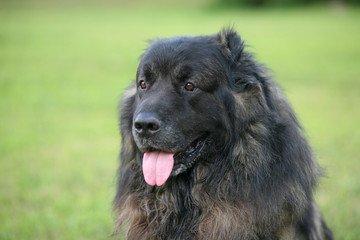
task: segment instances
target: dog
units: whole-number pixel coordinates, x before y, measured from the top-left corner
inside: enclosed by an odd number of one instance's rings
[[[114,200],[114,209],[116,216],[116,233],[125,235],[127,239],[237,239],[309,239],[314,240],[333,239],[331,231],[327,226],[313,197],[313,190],[322,171],[314,159],[313,153],[303,134],[303,130],[289,104],[278,86],[269,76],[265,67],[255,61],[253,56],[245,50],[245,43],[234,29],[223,29],[218,34],[201,36],[182,36],[153,41],[141,57],[134,84],[129,87],[123,96],[120,120],[122,140],[121,163],[118,173],[117,193]]]

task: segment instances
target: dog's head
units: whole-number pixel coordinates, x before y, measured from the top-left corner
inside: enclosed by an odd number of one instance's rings
[[[158,40],[152,43],[142,57],[138,68],[136,82],[136,91],[132,119],[132,134],[138,148],[143,153],[142,160],[143,173],[146,181],[149,185],[156,185],[160,186],[165,183],[170,176],[175,176],[186,171],[194,166],[200,160],[208,157],[231,136],[231,132],[234,127],[229,119],[235,119],[231,115],[236,114],[232,91],[239,91],[246,86],[243,76],[238,74],[249,74],[245,72],[239,73],[233,70],[238,67],[243,48],[243,43],[234,31],[228,30],[215,35],[193,37],[189,36]]]

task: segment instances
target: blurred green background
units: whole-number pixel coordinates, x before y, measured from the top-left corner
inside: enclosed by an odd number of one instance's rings
[[[178,35],[213,34],[225,26],[233,25],[247,42],[249,51],[256,53],[257,59],[272,69],[272,74],[283,88],[304,127],[320,163],[326,169],[327,177],[321,179],[316,197],[325,218],[338,239],[360,239],[360,23],[360,8],[339,2],[323,2],[316,5],[309,5],[284,7],[278,4],[268,7],[256,8],[234,4],[227,6],[231,1],[220,3],[203,0],[189,1],[112,1],[66,1],[56,2],[23,0],[23,1],[0,1],[0,239],[111,239],[113,218],[112,209],[112,200],[115,193],[115,175],[119,163],[117,157],[120,147],[117,113],[118,102],[126,86],[134,79],[139,56],[146,47],[148,39]]]

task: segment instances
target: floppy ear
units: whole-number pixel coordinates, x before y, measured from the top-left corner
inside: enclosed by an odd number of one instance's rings
[[[222,53],[225,57],[229,65],[230,74],[229,78],[230,84],[232,88],[235,92],[254,91],[258,91],[260,87],[256,72],[258,67],[252,59],[252,55],[244,51],[245,43],[237,33],[236,31],[231,28],[229,29],[224,29],[218,33],[218,43],[220,44]]]
[[[224,29],[218,33],[218,41],[222,47],[223,47],[222,52],[226,58],[228,58],[231,62],[231,64],[233,64],[237,65],[240,61],[241,56],[243,52],[244,46],[244,41],[242,41],[240,36],[238,35],[236,31],[231,28],[227,29]]]
[[[135,158],[136,145],[133,138],[131,128],[132,130],[132,126],[134,107],[136,100],[136,87],[134,83],[131,87],[126,90],[123,96],[121,107],[121,114],[120,118],[121,126],[122,143],[121,158],[123,162],[129,161]]]

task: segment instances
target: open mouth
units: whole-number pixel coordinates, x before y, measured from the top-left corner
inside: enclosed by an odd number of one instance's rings
[[[173,169],[171,173],[171,176],[175,176],[186,171],[188,169],[192,167],[203,155],[203,151],[201,151],[205,148],[206,142],[205,137],[201,137],[203,138],[198,139],[195,141],[188,147],[183,151],[175,153],[174,158],[174,164]]]
[[[160,186],[164,184],[170,176],[176,176],[184,172],[188,169],[194,166],[199,159],[203,157],[205,151],[204,150],[208,142],[205,136],[200,138],[199,138],[193,142],[184,150],[179,152],[173,153],[164,152],[160,151],[153,151],[145,152],[143,158],[143,165],[142,163],[143,173],[146,183],[153,186],[155,185]]]

